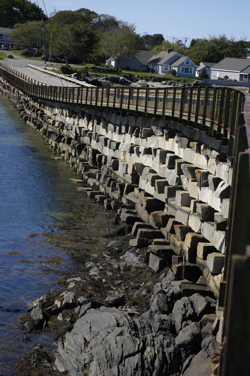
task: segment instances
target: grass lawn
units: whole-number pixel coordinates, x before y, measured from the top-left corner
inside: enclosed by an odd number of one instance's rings
[[[2,61],[5,57],[6,59],[6,53],[1,51],[0,52],[0,58]]]
[[[0,59],[2,60],[7,58],[7,55],[11,54],[13,52],[6,50],[2,50],[4,51],[0,51]]]
[[[40,58],[42,57],[26,57],[21,54],[23,52],[20,50],[12,50],[11,52],[16,55],[22,58],[26,58],[30,60],[39,61],[44,61]]]

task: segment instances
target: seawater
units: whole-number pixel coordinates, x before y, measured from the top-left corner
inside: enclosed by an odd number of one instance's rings
[[[85,215],[83,208],[86,208],[86,216],[93,210],[93,215],[98,216],[98,208],[90,208],[89,198],[78,192],[77,187],[70,179],[76,177],[65,161],[56,159],[53,151],[45,142],[43,137],[34,129],[23,122],[16,110],[12,108],[6,98],[0,95],[0,376],[16,376],[15,365],[16,361],[27,349],[32,343],[26,344],[25,335],[18,324],[18,318],[21,313],[27,311],[27,304],[42,295],[55,286],[58,276],[52,272],[45,272],[47,260],[60,256],[61,260],[59,268],[68,267],[73,262],[60,248],[54,247],[43,240],[43,233],[49,231],[57,231],[56,225],[58,221],[76,220]],[[42,340],[46,343],[46,338],[38,338],[29,336],[29,341],[36,343]]]

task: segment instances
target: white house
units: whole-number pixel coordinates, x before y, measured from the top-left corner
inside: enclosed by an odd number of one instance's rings
[[[173,69],[176,71],[176,76],[187,77],[191,77],[191,78],[195,77],[196,66],[192,60],[188,57],[184,55],[177,52],[171,51],[163,51],[153,56],[148,62],[149,68],[156,73],[161,74],[170,74]]]
[[[0,26],[0,49],[3,49],[8,50],[12,49],[15,43],[15,42],[11,35],[12,31],[12,29],[8,28],[1,28]]]
[[[223,60],[216,64],[211,68],[211,79],[217,79],[226,77],[230,80],[234,80],[247,82],[250,81],[250,59],[230,58],[224,58]]]

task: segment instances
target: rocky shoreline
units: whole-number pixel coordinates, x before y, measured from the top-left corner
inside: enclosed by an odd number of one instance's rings
[[[216,299],[209,293],[190,293],[189,289],[184,290],[183,286],[194,281],[187,268],[180,273],[179,268],[173,264],[171,268],[165,268],[159,273],[154,273],[144,262],[146,248],[128,247],[131,227],[115,225],[113,232],[114,238],[110,237],[110,242],[107,248],[100,250],[100,254],[90,257],[82,271],[70,272],[59,280],[60,289],[52,291],[33,302],[27,314],[23,314],[20,319],[26,331],[50,331],[58,342],[58,349],[53,355],[40,348],[34,349],[19,361],[19,376],[29,375],[40,367],[40,375],[136,375],[211,375],[213,362],[216,362],[215,350],[219,348],[212,328],[215,318]],[[60,236],[62,243],[72,229],[53,235]],[[32,367],[29,360],[36,354]],[[202,276],[197,283],[203,284]],[[58,239],[50,239],[55,243]]]

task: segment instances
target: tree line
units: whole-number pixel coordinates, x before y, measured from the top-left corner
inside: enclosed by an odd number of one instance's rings
[[[193,39],[188,47],[180,40],[173,42],[164,39],[162,34],[145,35],[141,36],[136,32],[135,25],[119,20],[112,16],[104,14],[99,14],[86,8],[82,8],[76,11],[58,11],[49,17],[36,5],[28,0],[0,0],[0,27],[8,27],[13,28],[13,36],[20,47],[37,54],[41,53],[46,54],[45,58],[65,59],[66,64],[73,62],[77,63],[88,62],[95,64],[103,64],[108,57],[112,57],[117,60],[133,55],[137,50],[155,50],[156,54],[160,51],[166,51],[170,48],[174,51],[187,55],[197,64],[202,61],[216,63],[226,57],[246,58],[250,47],[250,42],[243,40],[236,41],[234,38],[228,39],[225,35]]]

